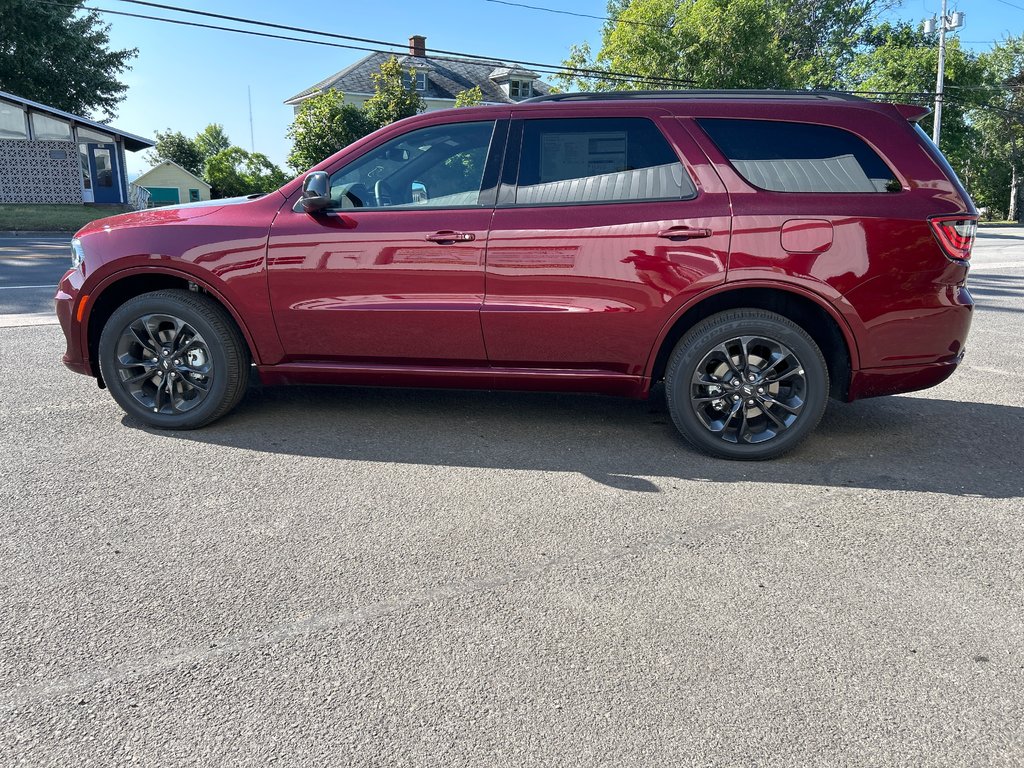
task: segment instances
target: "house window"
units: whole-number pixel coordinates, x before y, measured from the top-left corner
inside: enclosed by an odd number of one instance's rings
[[[514,79],[510,81],[509,90],[510,97],[514,99],[522,99],[532,97],[532,82],[527,80],[516,80]]]
[[[71,140],[71,131],[70,124],[64,121],[58,120],[39,113],[31,113],[32,132],[34,140]]]
[[[200,202],[200,191],[197,189],[191,188],[188,190],[189,198],[189,202]]]
[[[19,107],[9,103],[0,101],[0,139],[28,139],[25,112]]]
[[[414,79],[408,74],[403,74],[403,83],[406,88],[414,87],[416,91],[423,92],[427,90],[427,73],[424,71],[416,71]]]
[[[113,137],[90,129],[85,127],[80,126],[76,129],[79,142],[99,143],[114,143]]]
[[[82,181],[83,189],[87,190],[91,190],[91,174],[88,156],[88,148],[86,144],[79,144],[79,154],[82,173]]]

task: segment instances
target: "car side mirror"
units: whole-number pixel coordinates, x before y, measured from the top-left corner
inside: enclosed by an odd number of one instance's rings
[[[323,210],[333,204],[330,196],[329,177],[325,171],[315,171],[307,174],[304,179],[301,198],[300,202],[304,211],[310,214]]]

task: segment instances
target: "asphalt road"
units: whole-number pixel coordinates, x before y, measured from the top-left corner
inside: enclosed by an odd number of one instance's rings
[[[662,405],[584,396],[308,388],[256,390],[225,420],[193,434],[156,433],[137,427],[93,383],[61,368],[62,336],[49,315],[52,289],[15,287],[54,283],[65,263],[66,242],[0,241],[0,612],[0,765],[725,766],[1007,766],[1024,764],[1024,344],[1024,229],[992,229],[979,238],[970,284],[978,305],[965,366],[943,386],[915,395],[831,405],[819,430],[796,454],[755,466],[705,459],[676,437]]]

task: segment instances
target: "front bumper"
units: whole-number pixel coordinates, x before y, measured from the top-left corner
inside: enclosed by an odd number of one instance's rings
[[[65,273],[59,282],[54,300],[56,315],[66,339],[66,350],[61,360],[71,371],[90,376],[95,375],[88,357],[87,349],[83,345],[84,335],[81,323],[77,316],[81,297],[80,290],[85,277],[80,269],[72,269]]]

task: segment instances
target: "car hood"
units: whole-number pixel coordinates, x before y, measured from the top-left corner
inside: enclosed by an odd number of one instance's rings
[[[81,237],[95,232],[110,231],[122,228],[177,223],[210,215],[225,207],[248,203],[266,196],[262,194],[244,196],[165,206],[124,213],[96,220],[88,224],[77,232],[75,237]]]

